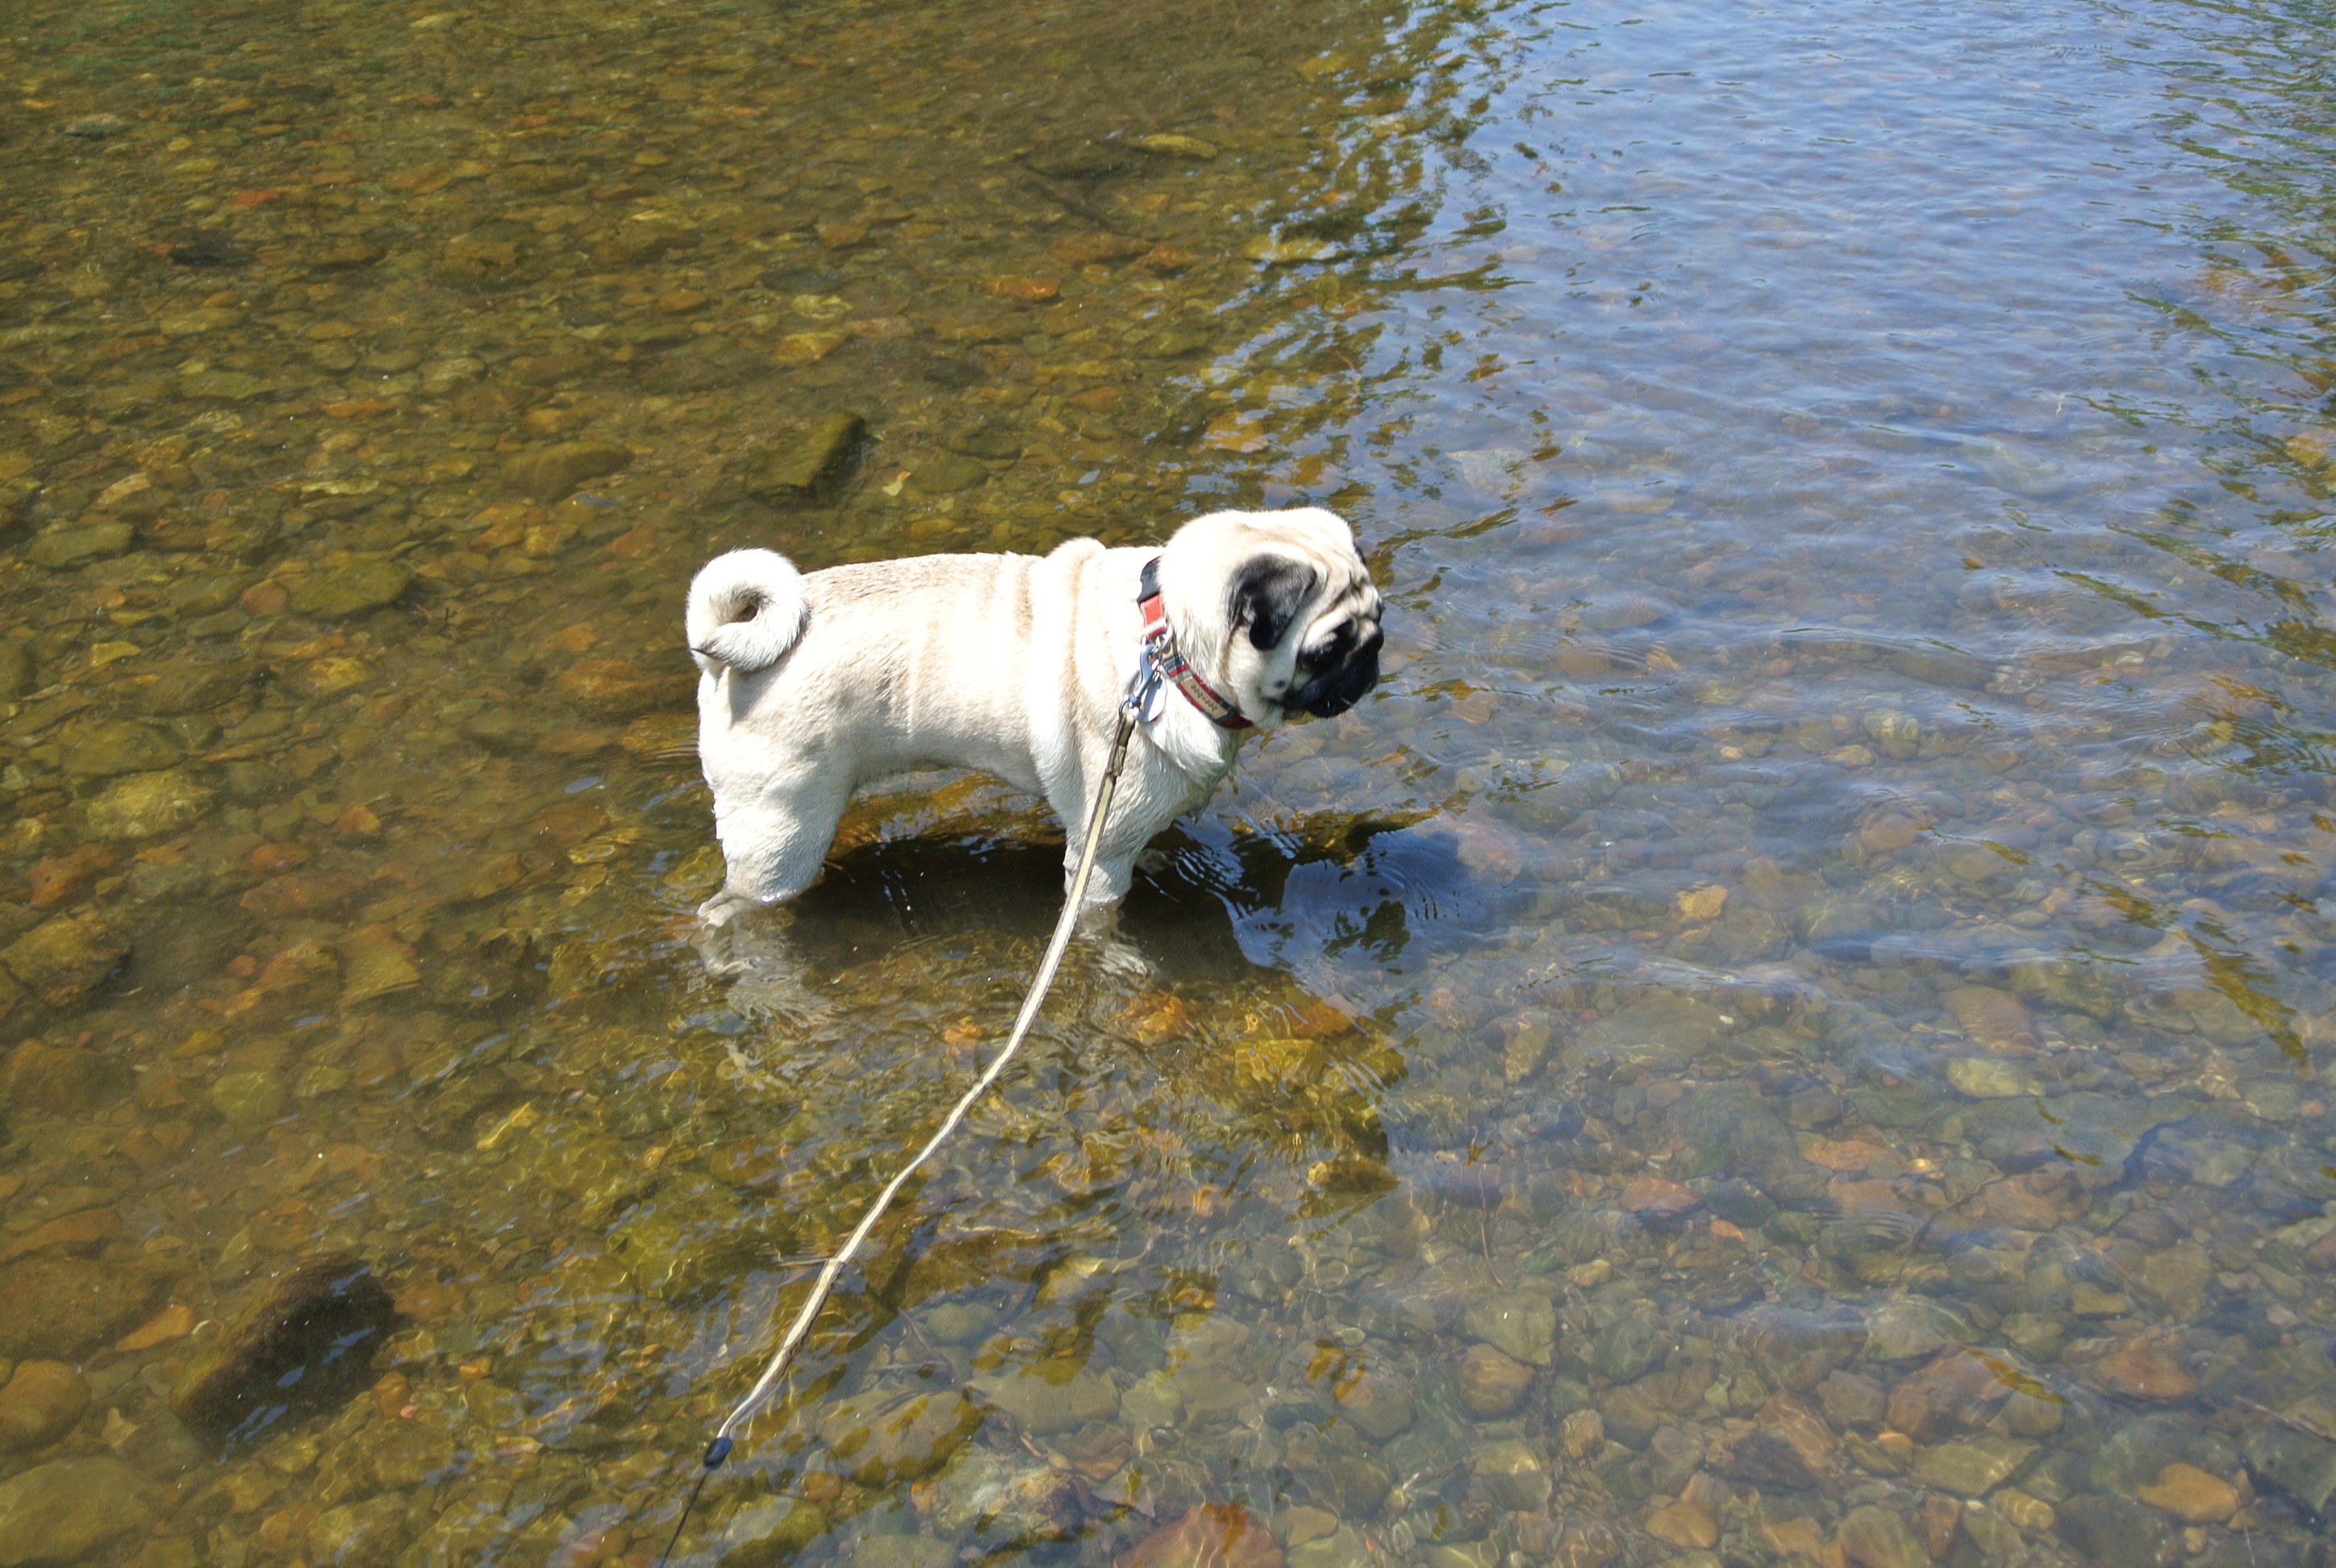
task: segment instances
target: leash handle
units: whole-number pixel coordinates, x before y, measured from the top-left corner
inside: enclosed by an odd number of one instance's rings
[[[1088,823],[1084,847],[1062,912],[1006,1045],[911,1160],[885,1186],[841,1247],[825,1263],[809,1294],[753,1388],[718,1427],[706,1463],[708,1472],[730,1452],[731,1434],[748,1418],[787,1368],[830,1296],[842,1271],[910,1178],[954,1132],[973,1105],[988,1091],[1020,1048],[1044,1002],[1075,930],[1134,729],[1142,716],[1137,687],[1133,682],[1128,697],[1120,704],[1112,751]],[[1159,677],[1153,672],[1149,688],[1156,692]]]

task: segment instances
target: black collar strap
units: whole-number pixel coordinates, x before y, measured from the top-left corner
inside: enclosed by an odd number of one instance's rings
[[[1177,648],[1167,618],[1158,577],[1160,557],[1154,556],[1143,568],[1138,600],[1146,657],[1163,678],[1173,684],[1193,706],[1221,728],[1235,731],[1254,727],[1233,703],[1226,699],[1193,670]]]

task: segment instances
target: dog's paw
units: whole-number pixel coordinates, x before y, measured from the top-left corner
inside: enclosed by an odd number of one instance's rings
[[[735,893],[725,888],[703,902],[696,911],[696,917],[706,928],[717,930],[730,923],[737,916],[764,907],[753,900]]]
[[[1155,965],[1134,944],[1114,935],[1100,941],[1095,947],[1095,961],[1100,971],[1114,980],[1125,983],[1149,984],[1157,980],[1159,972]]]

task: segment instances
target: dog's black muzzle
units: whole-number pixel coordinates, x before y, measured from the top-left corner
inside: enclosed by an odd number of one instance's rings
[[[1291,689],[1282,702],[1285,708],[1323,717],[1336,716],[1348,710],[1377,684],[1379,673],[1379,657],[1384,639],[1381,628],[1373,624],[1367,637],[1342,651],[1337,659]]]

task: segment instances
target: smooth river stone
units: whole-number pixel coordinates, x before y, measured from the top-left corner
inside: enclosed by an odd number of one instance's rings
[[[67,1359],[94,1346],[110,1343],[147,1319],[161,1300],[164,1281],[155,1275],[91,1260],[47,1255],[31,1257],[0,1267],[0,1357]]]
[[[129,945],[109,923],[97,917],[69,914],[52,917],[0,950],[0,964],[52,1006],[64,1006],[85,997],[118,968],[128,954]]]
[[[108,1542],[146,1524],[151,1515],[144,1481],[131,1467],[111,1457],[62,1459],[31,1469],[0,1483],[0,1568],[79,1563]]]
[[[102,841],[127,842],[179,832],[199,820],[213,801],[212,793],[181,770],[131,774],[118,780],[83,807],[83,830],[90,837]]]
[[[1284,1560],[1264,1522],[1236,1504],[1204,1504],[1190,1509],[1176,1521],[1147,1535],[1122,1563],[1122,1568],[1283,1568]]]
[[[1478,1450],[1471,1461],[1471,1471],[1478,1489],[1498,1509],[1518,1512],[1536,1512],[1549,1505],[1553,1482],[1535,1455],[1523,1443],[1511,1438],[1492,1443]]]
[[[121,555],[129,550],[136,536],[133,525],[125,521],[107,521],[84,526],[54,529],[36,537],[24,551],[24,559],[33,565],[57,570]]]
[[[90,1402],[90,1388],[73,1367],[61,1361],[35,1359],[21,1363],[0,1392],[0,1448],[34,1450],[57,1441],[74,1427]]]
[[[404,593],[413,579],[413,572],[401,563],[385,558],[354,561],[328,570],[295,579],[288,585],[288,603],[297,613],[312,618],[338,619],[391,604]]]
[[[2034,1095],[2040,1092],[2039,1081],[2010,1062],[1989,1057],[1955,1058],[1947,1065],[1946,1075],[1955,1088],[1974,1098],[1996,1099]]]
[[[859,1395],[836,1403],[822,1415],[817,1431],[840,1472],[858,1485],[873,1488],[921,1479],[939,1469],[981,1423],[982,1412],[958,1390],[915,1390],[906,1394]]]
[[[1533,1369],[1487,1343],[1474,1346],[1463,1356],[1459,1369],[1459,1387],[1462,1402],[1472,1413],[1484,1417],[1503,1417],[1516,1409],[1534,1375]]]
[[[1546,1296],[1526,1291],[1496,1292],[1468,1304],[1463,1318],[1464,1330],[1516,1360],[1534,1366],[1548,1366],[1553,1355],[1557,1320],[1553,1304]]]
[[[68,725],[63,739],[63,768],[68,775],[83,778],[110,777],[126,774],[151,773],[173,767],[183,758],[182,749],[168,735],[155,726],[125,720],[101,720]]]
[[[1837,1538],[1844,1557],[1859,1568],[1929,1568],[1932,1560],[1923,1542],[1899,1514],[1882,1507],[1870,1505],[1852,1509],[1842,1520]]]
[[[978,1392],[1012,1416],[1025,1429],[1038,1437],[1075,1429],[1091,1421],[1108,1421],[1117,1413],[1119,1397],[1106,1378],[1083,1371],[1058,1382],[1031,1369],[1017,1373],[977,1379],[974,1386]]]
[[[545,504],[560,501],[586,481],[618,472],[629,466],[634,457],[629,448],[610,442],[585,441],[560,444],[514,456],[505,464],[505,477],[531,499]]]
[[[793,441],[763,454],[749,466],[744,477],[744,487],[750,497],[781,505],[812,500],[846,466],[865,433],[864,423],[856,415],[838,412],[818,417]]]
[[[2178,1462],[2163,1466],[2155,1483],[2136,1492],[2140,1500],[2175,1514],[2189,1524],[2217,1524],[2226,1523],[2236,1511],[2241,1501],[2236,1489],[2222,1478],[2195,1466]]]
[[[306,1539],[311,1561],[338,1568],[384,1568],[405,1543],[406,1500],[402,1494],[391,1493],[330,1508],[317,1514],[307,1529]]]
[[[2014,1475],[2035,1454],[2038,1445],[1981,1433],[1970,1439],[1943,1444],[1924,1452],[1916,1460],[1915,1475],[1926,1484],[1967,1497],[1981,1496]]]
[[[1411,1389],[1403,1380],[1382,1373],[1369,1373],[1336,1388],[1334,1398],[1343,1413],[1368,1437],[1375,1441],[1385,1441],[1408,1427],[1415,1418],[1416,1406]]]

